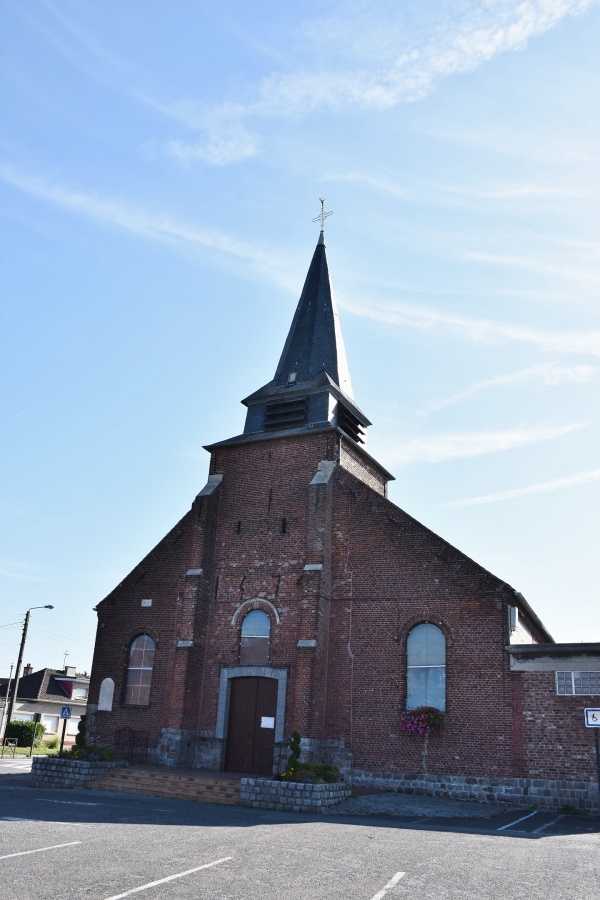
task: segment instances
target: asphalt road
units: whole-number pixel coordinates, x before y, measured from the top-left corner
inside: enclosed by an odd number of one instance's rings
[[[490,820],[453,818],[431,821],[414,816],[367,819],[276,813],[102,792],[44,790],[28,787],[25,769],[5,770],[0,782],[0,900],[120,900],[131,897],[143,900],[246,900],[264,898],[283,900],[403,900],[441,900],[454,897],[463,900],[513,900],[600,900],[600,821],[586,817],[559,816],[555,814],[506,811]]]

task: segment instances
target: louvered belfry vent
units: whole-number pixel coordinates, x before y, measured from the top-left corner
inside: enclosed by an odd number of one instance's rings
[[[266,429],[272,430],[298,427],[306,421],[307,411],[307,396],[292,399],[267,403],[265,411],[264,424]]]
[[[344,406],[340,403],[338,407],[338,426],[353,440],[358,443],[365,443],[365,430],[358,418],[354,415]]]

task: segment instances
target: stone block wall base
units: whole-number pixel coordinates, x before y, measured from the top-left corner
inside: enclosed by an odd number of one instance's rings
[[[168,728],[162,728],[156,750],[151,755],[152,760],[160,765],[190,767],[194,765],[196,742],[196,737],[195,733],[182,729]]]
[[[225,745],[225,741],[210,735],[205,736],[199,735],[196,740],[196,746],[194,766],[201,769],[215,770],[219,771],[223,768]]]
[[[357,786],[410,794],[419,794],[452,799],[510,803],[517,806],[556,809],[567,807],[586,812],[600,812],[600,796],[597,782],[520,778],[497,778],[477,776],[448,776],[361,770],[355,768],[352,773],[352,783]]]
[[[52,788],[81,788],[103,775],[109,770],[116,767],[118,763],[112,762],[88,761],[53,757],[33,757],[31,775],[31,785],[35,787]]]
[[[173,767],[188,767],[205,769],[218,770],[222,768],[225,742],[209,733],[205,734],[171,728],[164,728],[161,733],[156,750],[149,751],[149,760],[157,764]]]
[[[253,808],[286,811],[318,813],[324,813],[332,806],[350,797],[352,793],[351,788],[346,783],[324,784],[308,784],[267,780],[258,778],[241,778],[240,805]]]
[[[343,741],[337,740],[318,739],[301,737],[301,762],[321,762],[337,766],[342,780],[351,781],[353,752],[346,748]],[[285,758],[289,754],[289,750],[285,747]]]

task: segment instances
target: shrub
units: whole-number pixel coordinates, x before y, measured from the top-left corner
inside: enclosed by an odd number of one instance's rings
[[[337,766],[330,764],[319,762],[297,762],[295,766],[287,768],[281,775],[281,780],[286,781],[300,783],[312,783],[316,784],[329,783],[335,783],[339,781],[339,771]]]
[[[103,747],[92,744],[87,745],[83,748],[78,747],[75,743],[69,750],[63,750],[61,757],[64,758],[75,759],[85,761],[98,761],[107,762],[114,761],[115,753],[114,748],[110,747]]]
[[[299,773],[299,762],[301,754],[301,748],[300,744],[301,738],[298,731],[293,731],[289,743],[290,754],[288,758],[286,768],[281,775],[281,780],[294,781],[298,779],[295,776]]]
[[[13,720],[7,724],[5,735],[6,738],[17,738],[18,743],[17,746],[22,747],[31,747],[33,737],[35,731],[35,746],[40,746],[45,731],[45,727],[39,723],[35,723],[32,721]]]
[[[86,732],[87,728],[86,719],[87,719],[86,714],[82,715],[78,724],[78,732],[75,738],[75,742],[76,746],[80,749],[80,751],[84,749],[86,745]]]
[[[302,781],[312,781],[315,783],[335,783],[339,781],[339,771],[336,765],[319,762],[313,762],[311,763],[305,763],[301,764]]]
[[[41,745],[47,749],[57,749],[60,743],[58,737],[54,737],[48,739],[42,742],[44,743]]]

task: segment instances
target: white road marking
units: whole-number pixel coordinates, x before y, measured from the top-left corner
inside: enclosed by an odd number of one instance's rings
[[[107,898],[107,900],[120,900],[133,894],[171,881],[188,875],[204,869],[210,868],[232,859],[234,857],[227,857],[202,865],[192,869],[163,878],[129,890],[123,893]]]
[[[81,840],[72,842],[35,849],[33,850],[23,851],[3,856],[0,856],[0,860],[22,856],[45,851],[50,850],[71,846],[82,844]]]
[[[66,801],[62,800],[58,800],[43,798],[37,798],[41,802],[48,802],[67,805],[92,806],[96,806],[101,804],[93,802]]]
[[[398,882],[406,873],[404,872],[397,872],[383,888],[370,899],[373,900],[382,900],[388,891],[394,887]]]
[[[528,819],[537,814],[538,810],[528,814],[501,827],[496,830],[500,831],[505,830],[519,823]]]
[[[531,833],[535,833],[533,834],[539,833],[547,828],[552,825],[553,825],[563,818],[562,814],[556,817],[550,821],[540,826]]]

